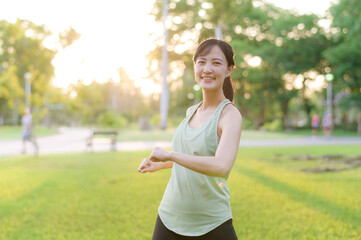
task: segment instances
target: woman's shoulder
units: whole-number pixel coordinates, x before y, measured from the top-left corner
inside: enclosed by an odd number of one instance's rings
[[[198,105],[199,104],[194,104],[196,105],[193,105],[189,107],[188,108],[186,112],[186,116],[188,116],[191,112],[195,110],[195,109]]]
[[[228,121],[228,120],[237,121],[242,121],[242,117],[240,112],[237,107],[232,104],[227,104],[223,109],[221,113],[220,120],[223,120],[221,119]]]

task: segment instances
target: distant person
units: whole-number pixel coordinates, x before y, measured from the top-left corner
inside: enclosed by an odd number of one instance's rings
[[[149,158],[145,158],[140,165],[138,171],[142,173],[152,172],[167,168],[172,168],[172,174],[158,210],[158,215],[153,234],[153,240],[194,239],[218,239],[232,240],[237,239],[232,222],[232,217],[227,180],[237,155],[242,127],[242,118],[238,109],[232,104],[234,92],[231,78],[231,74],[235,65],[232,47],[226,42],[215,39],[209,39],[202,42],[197,48],[193,58],[195,78],[203,93],[203,101],[187,109],[186,116],[175,131],[172,143],[172,151],[167,151],[161,148],[155,147]]]
[[[312,134],[313,136],[317,136],[318,130],[320,126],[320,118],[316,113],[312,118],[311,124],[312,128]]]
[[[31,113],[29,108],[25,108],[25,110],[24,114],[22,118],[22,153],[26,153],[26,142],[29,142],[33,144],[34,148],[35,155],[38,155],[38,145],[34,136],[33,135],[33,122]]]
[[[323,132],[324,132],[324,136],[329,137],[331,136],[332,126],[332,117],[331,113],[325,112],[322,122]]]

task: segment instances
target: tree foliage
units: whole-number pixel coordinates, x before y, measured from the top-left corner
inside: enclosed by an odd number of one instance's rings
[[[330,65],[332,72],[335,76],[334,85],[336,92],[345,92],[342,102],[342,107],[349,110],[354,109],[358,112],[356,113],[358,126],[358,132],[361,133],[361,51],[361,2],[356,0],[342,0],[337,4],[333,5],[330,10],[333,20],[331,28],[336,32],[332,35],[333,45],[324,52],[326,58]]]
[[[44,97],[54,72],[54,68],[51,62],[56,52],[44,47],[43,42],[46,37],[51,33],[43,26],[36,25],[30,21],[18,19],[15,23],[11,23],[4,20],[0,21],[0,79],[1,85],[0,104],[0,115],[5,116],[10,115],[11,111],[15,114],[14,120],[17,120],[16,116],[24,107],[24,93],[25,79],[24,74],[29,72],[31,85],[31,105],[35,107],[40,106],[44,103]]]
[[[234,1],[228,0],[217,1],[213,0],[206,1],[186,0],[169,0],[169,20],[171,24],[169,28],[169,58],[171,74],[177,71],[184,74],[170,75],[170,83],[173,88],[171,99],[171,107],[184,109],[195,101],[200,100],[199,93],[192,90],[194,85],[192,55],[198,43],[208,38],[213,37],[217,26],[222,29],[223,38],[233,46],[235,53],[236,69],[232,76],[236,92],[235,102],[240,108],[245,118],[251,118],[256,128],[260,127],[267,121],[271,121],[277,118],[282,119],[283,127],[288,127],[289,101],[299,96],[305,104],[305,111],[309,113],[312,105],[302,90],[296,88],[286,80],[285,76],[303,74],[308,71],[315,71],[322,74],[324,60],[321,52],[326,49],[329,41],[325,36],[323,30],[318,24],[319,18],[315,15],[298,15],[293,12],[279,8],[261,1],[243,0]],[[148,56],[151,62],[159,63],[161,41],[156,41],[159,45]],[[161,1],[157,0],[154,6],[153,13],[157,21],[161,20]],[[252,65],[252,60],[261,61],[257,66]],[[308,81],[306,76],[303,81]]]
[[[134,81],[128,76],[123,68],[118,68],[119,78],[119,82],[115,82],[111,79],[105,83],[99,83],[94,81],[90,84],[84,84],[81,80],[76,84],[72,85],[71,89],[68,94],[72,96],[70,101],[67,105],[68,111],[70,115],[69,117],[74,123],[84,125],[95,125],[100,124],[108,127],[111,126],[119,125],[120,128],[125,126],[123,118],[128,122],[136,121],[140,117],[149,114],[149,107],[145,103],[145,99],[140,92],[140,88],[135,86]],[[114,117],[118,114],[119,118]]]

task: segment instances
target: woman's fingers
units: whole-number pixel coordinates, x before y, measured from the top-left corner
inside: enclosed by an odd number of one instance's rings
[[[138,172],[143,173],[149,172],[153,172],[158,170],[157,167],[157,163],[151,161],[147,158],[144,158],[138,169]]]
[[[141,173],[154,172],[155,170],[154,166],[152,165],[150,165],[146,167],[140,171]]]
[[[159,148],[155,147],[150,155],[149,160],[154,162],[158,161],[157,158],[158,153],[158,149]]]
[[[141,163],[138,169],[139,172],[143,172],[144,169],[148,167],[149,167],[150,163],[149,159],[145,158],[144,158]]]
[[[155,162],[164,162],[168,160],[167,157],[169,156],[169,152],[161,148],[157,147],[155,147],[152,152],[149,158],[150,161]]]

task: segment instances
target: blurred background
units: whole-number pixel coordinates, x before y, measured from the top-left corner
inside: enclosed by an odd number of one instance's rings
[[[1,3],[0,13],[0,126],[19,126],[22,114],[26,106],[31,107],[35,125],[47,128],[62,126],[150,130],[172,128],[178,125],[189,106],[201,101],[201,91],[194,81],[192,55],[198,43],[210,37],[216,37],[231,43],[235,52],[236,67],[232,76],[236,92],[235,103],[243,115],[245,129],[280,131],[310,130],[312,116],[316,114],[322,118],[325,112],[331,112],[335,129],[355,133],[361,133],[361,2],[356,0],[289,1],[283,0],[210,0],[77,1],[14,0]]]
[[[233,46],[236,65],[232,76],[236,93],[234,103],[243,115],[243,126],[240,149],[227,183],[231,190],[231,203],[235,229],[240,239],[257,240],[301,240],[324,239],[331,240],[360,239],[361,233],[361,21],[361,0],[355,0],[86,0],[10,0],[0,2],[0,239],[117,239],[151,239],[158,207],[171,173],[171,169],[143,175],[137,172],[141,159],[149,155],[154,146],[170,149],[173,132],[183,118],[188,107],[201,101],[201,90],[194,80],[192,57],[196,47],[203,40],[213,37],[225,40]],[[27,107],[31,108],[35,134],[26,132],[33,145],[25,150],[25,142],[21,145],[22,122],[30,123],[31,117],[22,118]],[[328,123],[333,125],[331,138],[321,128],[325,113],[332,113]],[[312,121],[319,115],[319,128],[312,130]],[[98,136],[93,145],[94,130],[107,134]]]

